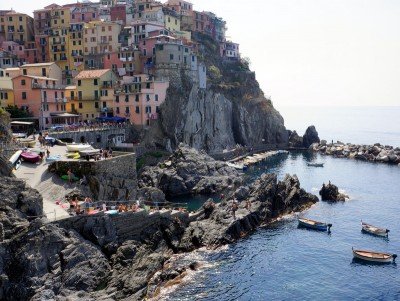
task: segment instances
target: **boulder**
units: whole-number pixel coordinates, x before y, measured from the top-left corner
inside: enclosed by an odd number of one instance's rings
[[[316,130],[315,126],[312,125],[307,128],[305,134],[303,135],[303,139],[302,143],[305,148],[309,148],[313,143],[319,143],[320,141],[318,134],[318,133]]]
[[[331,201],[333,202],[344,201],[349,197],[344,194],[340,193],[339,194],[339,190],[337,186],[329,182],[326,186],[324,183],[319,193],[320,195],[322,200],[325,201]]]
[[[288,131],[289,137],[289,146],[292,147],[302,147],[303,145],[303,138],[298,135],[296,131]]]

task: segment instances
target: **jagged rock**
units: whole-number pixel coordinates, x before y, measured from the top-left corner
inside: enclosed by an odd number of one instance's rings
[[[137,195],[139,200],[152,201],[150,202],[157,203],[162,203],[166,202],[165,193],[164,195],[163,191],[157,188],[153,187],[144,187],[139,189]]]
[[[172,196],[188,194],[212,194],[223,190],[231,186],[239,186],[242,180],[238,172],[233,168],[228,166],[222,162],[215,160],[206,154],[195,150],[181,144],[174,153],[168,160],[170,162],[169,166],[161,164],[162,167],[158,166],[150,167],[145,167],[139,178],[139,187],[155,187],[161,190],[168,196]]]
[[[309,148],[313,143],[319,143],[320,141],[318,134],[318,133],[315,128],[316,127],[312,125],[307,128],[305,133],[303,137],[303,145],[305,148]],[[325,143],[326,145],[326,142]]]
[[[326,186],[324,183],[319,193],[320,195],[322,200],[325,201],[333,201],[331,202],[345,201],[348,196],[339,192],[339,190],[337,186],[333,184],[329,183]]]
[[[303,138],[298,135],[296,131],[288,131],[289,137],[289,146],[294,147],[302,147],[303,145]]]

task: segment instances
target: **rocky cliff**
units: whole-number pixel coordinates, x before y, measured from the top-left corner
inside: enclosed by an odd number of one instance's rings
[[[199,58],[204,61],[207,68],[207,89],[200,89],[196,82],[183,71],[179,72],[170,70],[159,75],[170,77],[170,87],[167,92],[167,99],[161,107],[160,118],[148,135],[147,139],[148,143],[153,143],[167,147],[175,147],[181,142],[197,149],[203,149],[210,153],[219,152],[224,149],[231,148],[238,144],[250,146],[265,143],[275,144],[280,143],[287,143],[288,137],[282,116],[274,108],[271,101],[265,97],[256,80],[254,72],[250,71],[246,62],[242,61],[222,61],[219,54],[219,45],[209,37],[197,34],[194,39],[202,45]]]

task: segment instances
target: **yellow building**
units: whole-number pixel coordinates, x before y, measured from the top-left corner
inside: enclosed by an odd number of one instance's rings
[[[60,67],[54,62],[49,62],[47,63],[26,64],[20,67],[22,76],[23,75],[36,76],[43,77],[47,77],[57,79],[57,83],[62,83],[62,71]]]
[[[73,97],[71,96],[71,111],[75,111],[80,114],[82,120],[92,120],[98,117],[103,116],[106,111],[105,108],[111,108],[113,99],[113,90],[117,77],[110,69],[101,69],[97,70],[88,70],[82,71],[74,78],[76,87],[73,93]]]
[[[165,28],[170,31],[173,32],[179,32],[181,29],[180,19],[180,15],[176,12],[172,10],[168,9],[164,9],[164,13],[165,17],[164,18],[165,24]]]
[[[23,45],[27,45],[27,43],[34,40],[34,35],[33,18],[27,15],[22,13],[18,13],[14,11],[11,11],[0,17],[0,32],[4,32],[5,34],[4,36],[6,41],[14,41]]]
[[[70,24],[69,35],[69,68],[73,77],[77,75],[80,71],[84,70],[84,44],[83,33],[84,23],[76,23],[74,24]]]
[[[115,52],[119,50],[120,44],[118,41],[118,36],[121,29],[121,25],[112,22],[93,21],[85,24],[83,38],[84,36],[84,47],[85,63],[87,63],[86,68],[97,69],[102,67],[102,56],[105,54]]]
[[[10,105],[13,106],[14,104],[14,98],[13,83],[11,78],[7,76],[4,69],[0,69],[0,107],[5,108]]]
[[[50,60],[56,62],[59,67],[63,70],[64,74],[64,79],[71,76],[69,73],[71,62],[72,57],[69,50],[69,32],[71,16],[70,9],[56,5],[53,5],[46,8],[51,10],[50,15],[50,27],[51,29],[49,39],[49,54]]]

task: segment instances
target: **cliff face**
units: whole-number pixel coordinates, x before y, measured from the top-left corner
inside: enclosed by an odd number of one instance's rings
[[[167,92],[167,99],[161,107],[160,119],[156,126],[157,130],[151,132],[153,141],[164,146],[170,145],[174,148],[181,142],[198,149],[205,149],[208,153],[219,152],[224,149],[231,148],[238,144],[250,146],[266,143],[274,144],[279,143],[287,143],[288,137],[283,118],[274,108],[270,100],[266,98],[261,90],[253,72],[249,71],[247,63],[240,61],[222,61],[219,55],[219,49],[217,44],[209,38],[199,35],[195,37],[196,41],[202,44],[200,56],[207,68],[207,89],[200,89],[197,83],[183,72],[177,72],[169,71],[170,87]]]

